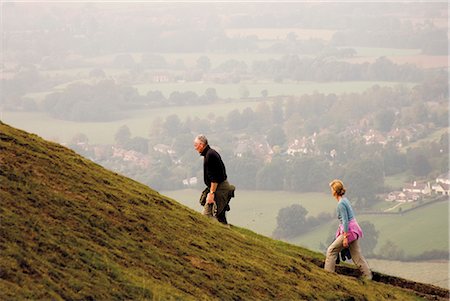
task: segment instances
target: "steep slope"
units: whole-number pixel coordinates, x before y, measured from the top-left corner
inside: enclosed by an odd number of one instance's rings
[[[327,273],[317,266],[317,261],[323,259],[320,254],[263,237],[246,230],[233,227],[229,229],[189,209],[141,184],[107,170],[61,146],[0,123],[0,299],[56,299],[110,300],[114,299],[155,300],[416,300],[417,296],[407,291],[371,281],[365,282],[356,278]]]

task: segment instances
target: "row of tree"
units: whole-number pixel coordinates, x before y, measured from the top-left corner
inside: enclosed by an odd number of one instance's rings
[[[211,104],[221,100],[214,88],[207,88],[202,96],[190,91],[182,92],[174,91],[166,98],[161,91],[150,91],[144,95],[140,95],[136,88],[129,85],[116,83],[112,80],[101,80],[95,84],[89,84],[81,82],[68,85],[64,90],[48,94],[42,104],[24,95],[34,90],[40,90],[56,82],[46,79],[35,67],[31,66],[18,73],[13,79],[4,80],[3,103],[6,109],[17,110],[42,110],[49,113],[54,117],[62,119],[80,121],[100,121],[120,119],[126,117],[123,111],[146,107],[178,106]],[[323,59],[300,58],[296,55],[287,55],[278,60],[257,61],[253,63],[252,70],[247,70],[245,63],[234,61],[229,64],[230,72],[235,73],[239,81],[240,73],[253,78],[267,78],[277,81],[285,79],[303,81],[362,81],[360,80],[417,82],[429,78],[443,78],[438,71],[426,71],[410,65],[397,65],[385,58],[380,58],[371,64],[353,64],[335,61],[327,61]],[[199,58],[197,64],[199,68],[209,69],[209,59],[204,56]],[[248,88],[240,92],[240,97],[245,98],[249,96]],[[268,90],[261,91],[261,98],[267,98]],[[94,74],[103,74],[101,69],[90,72]],[[201,80],[204,71],[200,71],[197,80]]]

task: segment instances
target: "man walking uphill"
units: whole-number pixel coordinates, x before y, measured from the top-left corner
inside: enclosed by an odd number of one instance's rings
[[[204,171],[204,182],[207,186],[200,197],[200,204],[204,207],[203,214],[208,216],[217,218],[218,221],[227,225],[226,212],[230,210],[229,204],[230,200],[234,195],[235,187],[228,183],[225,166],[219,154],[209,146],[207,138],[203,135],[198,135],[194,140],[194,147],[204,159],[203,169]]]

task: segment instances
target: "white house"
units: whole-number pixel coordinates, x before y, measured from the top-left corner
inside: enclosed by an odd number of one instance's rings
[[[450,184],[450,172],[447,173],[442,175],[440,175],[440,176],[436,178],[436,183],[439,183]]]
[[[423,194],[427,194],[427,195],[431,194],[432,190],[431,191],[431,186],[429,182],[425,183],[419,183],[415,181],[411,184],[407,184],[403,187],[403,191],[406,192],[411,192]]]
[[[158,144],[154,146],[153,145],[153,150],[164,154],[174,155],[176,152],[170,146],[163,144]]]
[[[420,195],[418,193],[405,191],[393,191],[388,194],[385,200],[390,202],[394,201],[402,203],[404,203],[416,201],[420,199]]]
[[[190,177],[192,178],[185,179],[181,182],[183,182],[183,185],[188,186],[195,186],[198,182],[198,181],[197,177]]]
[[[446,195],[450,195],[450,184],[442,183],[437,183],[432,185],[432,190],[437,194]]]

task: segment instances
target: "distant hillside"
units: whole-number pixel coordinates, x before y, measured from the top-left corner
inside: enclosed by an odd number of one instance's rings
[[[10,127],[0,122],[0,300],[42,299],[51,300],[312,300],[416,300],[421,298],[411,292],[373,281],[365,282],[352,277],[327,273],[317,265],[323,260],[323,255],[257,235],[247,230],[234,227],[228,229],[143,185],[105,169],[62,146],[42,140],[38,137]]]

